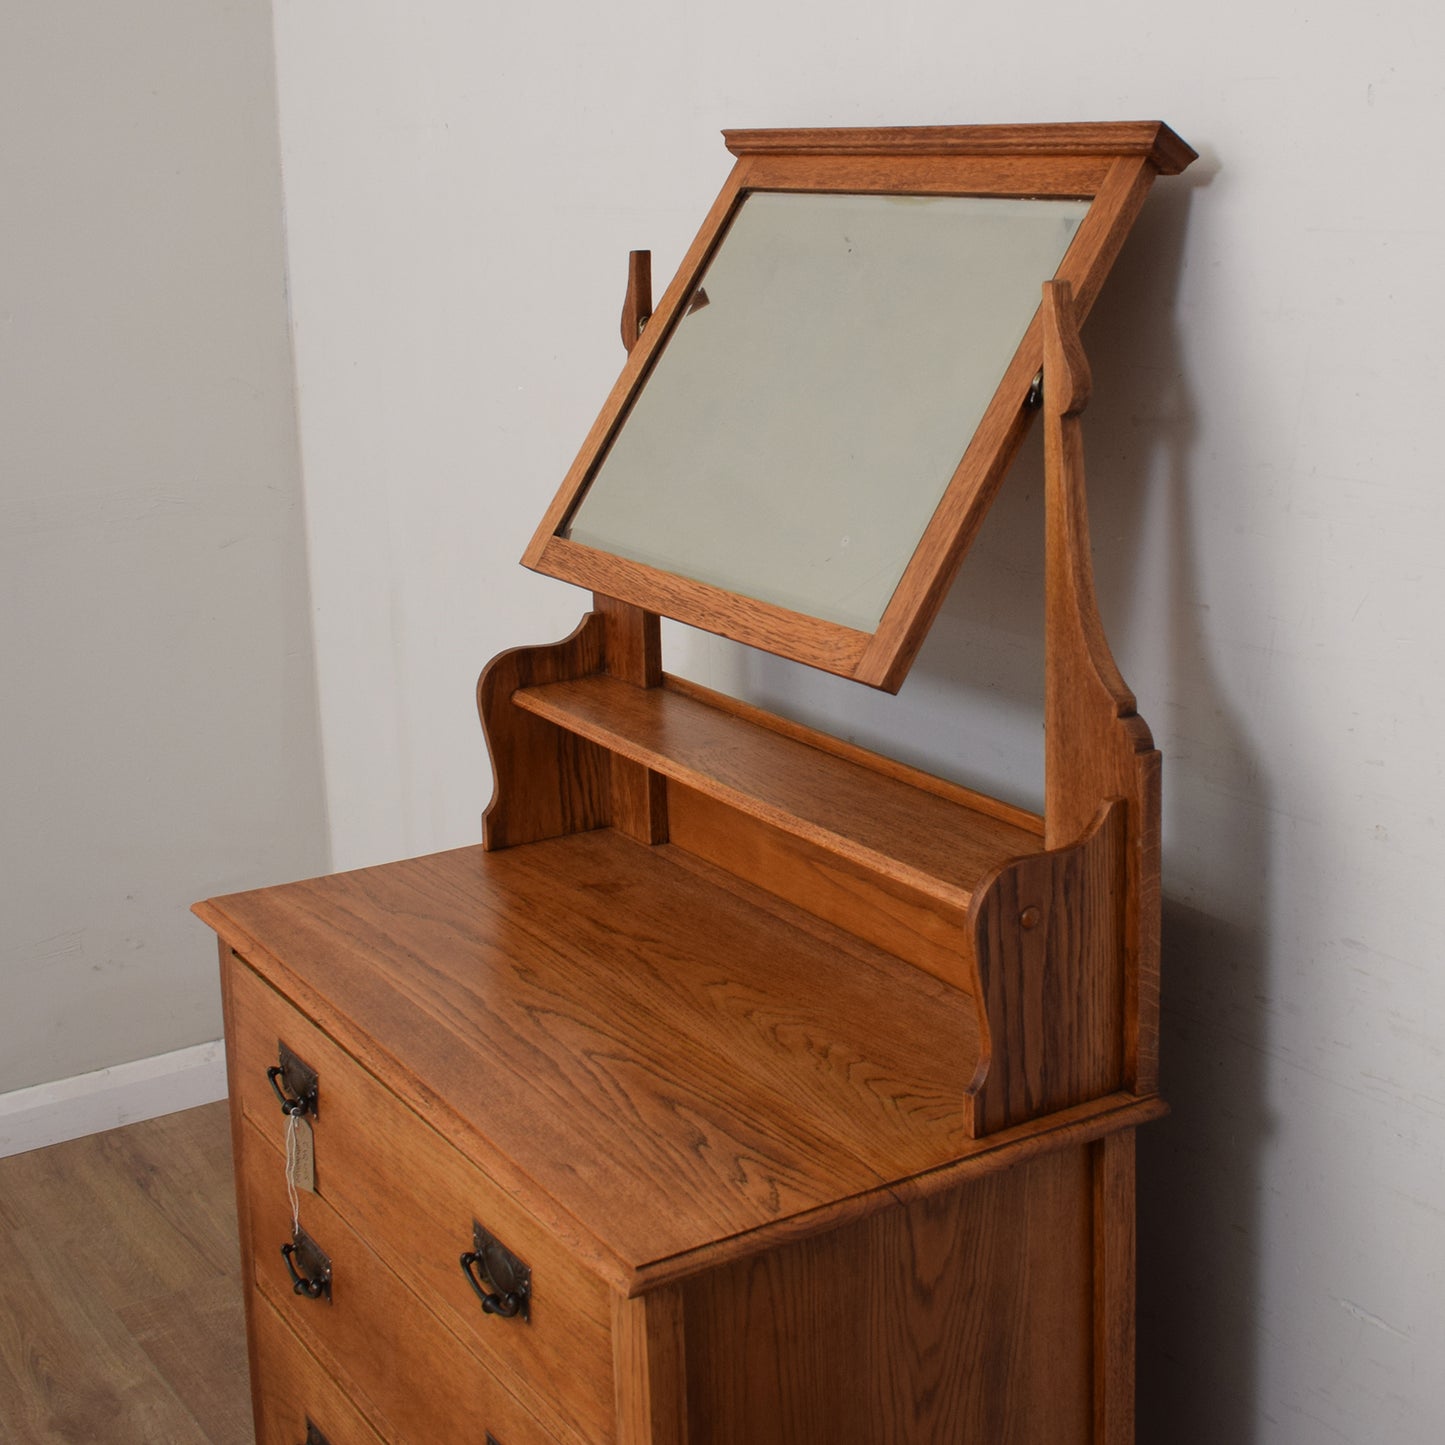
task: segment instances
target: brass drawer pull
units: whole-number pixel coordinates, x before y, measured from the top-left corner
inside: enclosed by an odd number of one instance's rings
[[[475,1220],[473,1226],[473,1249],[460,1256],[460,1266],[470,1286],[482,1303],[483,1312],[505,1318],[521,1317],[530,1323],[531,1269]],[[491,1285],[496,1292],[489,1292],[485,1285]]]
[[[323,1297],[330,1303],[332,1284],[332,1267],[329,1258],[308,1234],[298,1227],[294,1232],[293,1241],[281,1246],[281,1252],[293,1285],[293,1292],[300,1296],[314,1299]]]

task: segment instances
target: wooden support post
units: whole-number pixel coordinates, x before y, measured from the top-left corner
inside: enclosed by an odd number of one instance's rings
[[[1072,290],[1066,281],[1049,281],[1042,287],[1046,524],[1045,843],[1052,849],[1079,840],[1108,802],[1122,797],[1127,807],[1124,880],[1118,892],[1122,916],[1126,1081],[1138,1094],[1157,1092],[1159,928],[1159,753],[1111,654],[1098,612],[1090,553],[1081,418],[1089,397],[1090,375],[1079,336]]]
[[[1135,1134],[1132,1129],[1109,1135],[1093,1144],[1094,1210],[1094,1445],[1133,1445],[1135,1430]]]
[[[672,1285],[632,1298],[613,1297],[614,1372],[617,1408],[617,1445],[686,1445],[688,1434],[684,1326],[681,1287]]]
[[[662,678],[660,629],[659,616],[602,594],[594,594],[594,606],[603,623],[603,671],[642,689],[660,686]],[[611,756],[612,825],[632,838],[651,845],[668,841],[666,778],[641,764],[615,754]]]

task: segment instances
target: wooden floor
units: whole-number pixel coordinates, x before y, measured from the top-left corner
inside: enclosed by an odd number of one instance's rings
[[[227,1108],[222,1102],[0,1160],[0,1440],[9,1445],[59,1441],[88,1445],[252,1445]]]

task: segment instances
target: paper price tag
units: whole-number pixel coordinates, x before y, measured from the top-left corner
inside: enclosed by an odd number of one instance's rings
[[[314,1135],[311,1123],[304,1116],[292,1115],[288,1118],[286,1155],[287,1181],[291,1189],[315,1193],[315,1156]]]

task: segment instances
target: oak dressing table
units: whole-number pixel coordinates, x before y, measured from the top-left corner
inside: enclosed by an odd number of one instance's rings
[[[497,781],[480,846],[207,901],[195,911],[219,933],[257,1433],[263,1445],[489,1441],[499,1445],[1052,1445],[1133,1440],[1134,1129],[1157,1116],[1159,758],[1109,653],[1093,600],[1080,421],[1090,383],[1078,332],[1155,176],[1183,170],[1194,154],[1162,124],[727,132],[736,167],[655,311],[645,253],[634,253],[623,320],[627,364],[523,561],[595,594],[570,638],[501,654],[483,672],[477,698]],[[1046,473],[1046,779],[1042,817],[923,773],[663,672],[659,617],[674,618],[890,692],[899,687],[1035,412],[1043,414]]]

